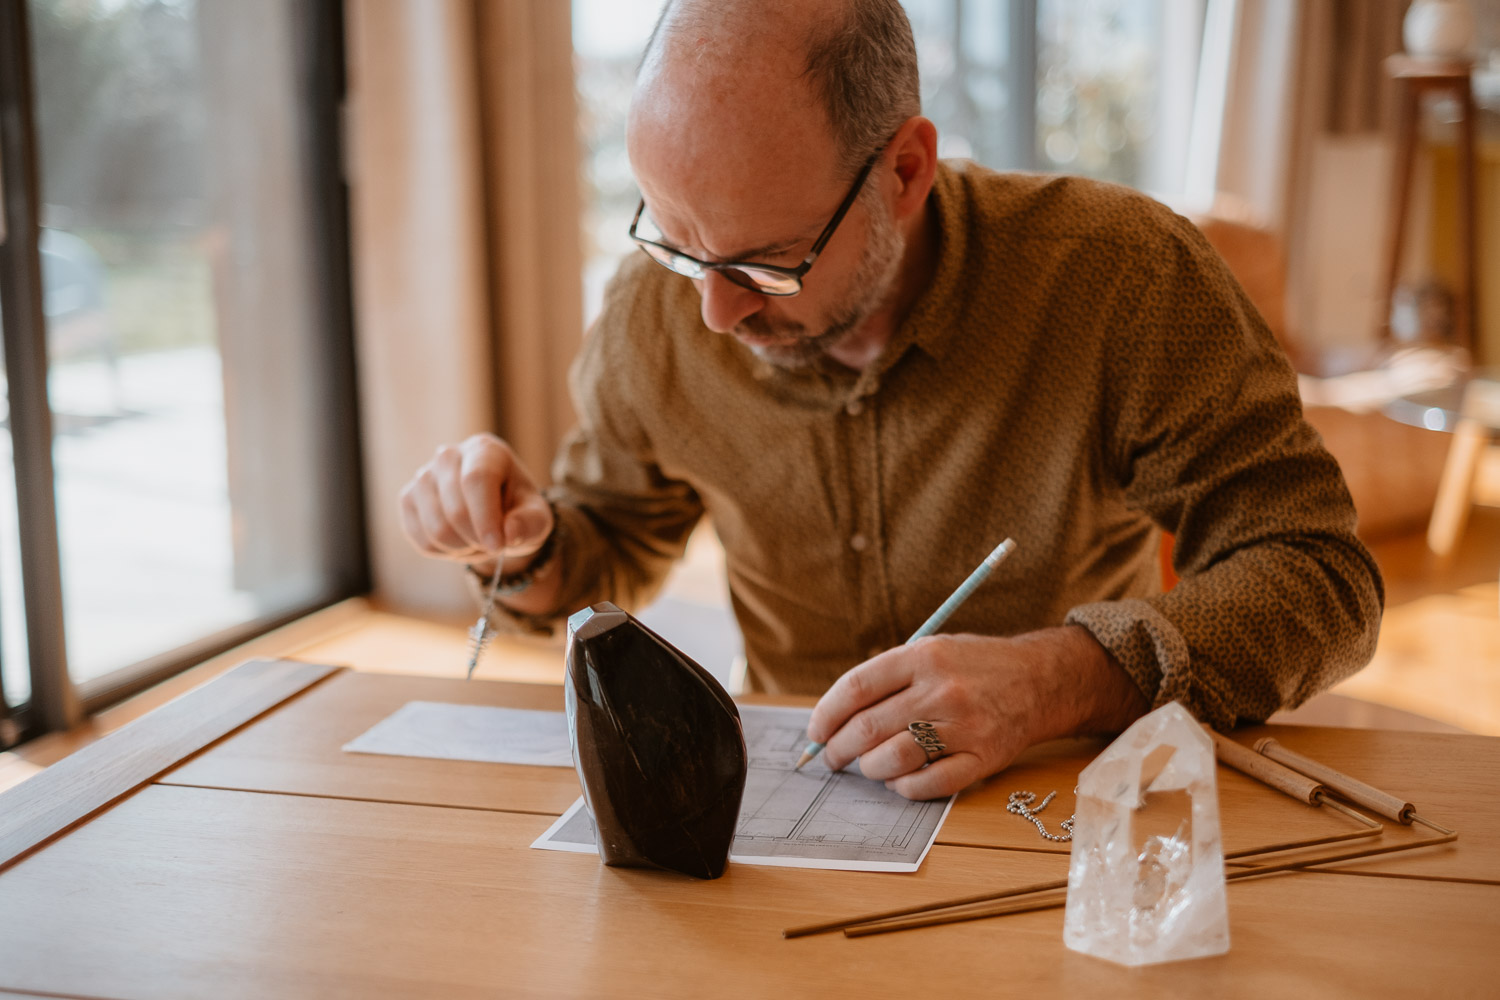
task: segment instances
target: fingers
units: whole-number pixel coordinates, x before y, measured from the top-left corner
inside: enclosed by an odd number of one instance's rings
[[[824,760],[830,769],[839,769],[858,757],[861,772],[912,799],[946,796],[1007,765],[1029,742],[1021,707],[1035,703],[1037,677],[1050,666],[1045,657],[1026,659],[1028,647],[1006,638],[957,635],[930,637],[890,650],[854,668],[835,683],[816,707],[809,725],[809,738],[825,743]],[[927,753],[907,728],[917,720],[931,722],[946,750],[929,765]]]
[[[949,796],[986,776],[986,767],[979,757],[973,753],[959,752],[939,758],[929,766],[886,781],[886,786],[906,798],[919,801]]]
[[[399,502],[401,524],[411,543],[424,555],[471,562],[498,554],[521,555],[538,549],[552,528],[553,514],[528,473],[505,442],[492,434],[473,435],[458,446],[442,446],[401,491]]]
[[[899,733],[885,740],[859,757],[859,770],[871,780],[886,781],[919,769],[928,763],[928,754],[916,741],[904,726]]]
[[[544,544],[554,527],[554,516],[552,508],[541,493],[534,490],[517,501],[506,513],[504,534],[505,538],[504,552],[507,557],[529,555],[535,552]]]
[[[907,726],[913,719],[923,717],[912,714],[918,710],[913,697],[904,691],[853,714],[825,743],[824,761],[831,770],[838,770],[860,757],[862,771],[868,776],[874,777],[863,761],[865,754],[876,754],[876,767],[884,760],[892,764],[901,759],[909,761],[911,766],[881,773],[882,780],[926,763],[925,753],[914,760],[903,751],[897,754],[894,739],[903,738],[915,749],[919,749],[907,730]],[[893,749],[880,753],[889,741]]]
[[[415,547],[425,555],[443,558],[462,558],[472,548],[452,527],[445,516],[435,473],[429,468],[424,468],[403,491],[401,497],[402,527]]]
[[[430,539],[422,523],[416,496],[419,486],[416,479],[404,486],[399,496],[398,507],[402,529],[408,540],[421,554],[430,556],[443,554]]]
[[[898,648],[881,654],[849,670],[834,683],[815,706],[808,724],[808,739],[833,746],[842,728],[859,713],[909,686],[912,679],[911,660]],[[890,734],[888,729],[882,734],[871,728],[864,741],[847,738],[839,743],[840,749],[857,745],[868,750]],[[855,754],[839,758],[846,764]],[[860,725],[868,727],[877,720],[872,719]]]
[[[489,548],[479,536],[472,521],[468,504],[461,480],[463,459],[461,450],[453,446],[444,446],[439,448],[430,464],[434,473],[432,477],[444,519],[454,535],[461,539],[460,549],[467,551],[482,551]]]
[[[502,524],[503,492],[507,469],[511,463],[508,448],[497,454],[490,441],[476,436],[469,439],[460,447],[456,483],[476,544],[489,553],[499,552],[505,543]]]

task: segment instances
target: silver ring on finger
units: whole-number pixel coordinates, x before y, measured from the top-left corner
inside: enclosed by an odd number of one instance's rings
[[[915,741],[922,749],[926,755],[929,764],[943,756],[947,749],[946,745],[941,739],[934,725],[927,721],[914,721],[909,724],[907,728]]]

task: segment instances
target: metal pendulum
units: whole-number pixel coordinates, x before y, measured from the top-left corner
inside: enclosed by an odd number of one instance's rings
[[[503,574],[504,559],[498,558],[495,571],[489,585],[479,618],[469,630],[470,646],[470,653],[467,665],[466,679],[471,679],[481,655],[496,633],[490,622],[490,617],[493,612],[501,579]]]

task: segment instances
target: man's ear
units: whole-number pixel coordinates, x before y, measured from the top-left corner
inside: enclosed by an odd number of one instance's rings
[[[914,116],[906,121],[897,132],[890,143],[889,152],[893,171],[898,183],[895,213],[898,220],[903,220],[921,211],[924,206],[934,180],[937,163],[937,133],[935,125],[926,117]]]

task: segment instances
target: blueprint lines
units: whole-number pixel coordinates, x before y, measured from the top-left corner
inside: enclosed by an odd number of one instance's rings
[[[792,769],[806,742],[807,709],[739,706],[749,757],[748,777],[731,858],[740,863],[855,870],[916,871],[953,801],[911,802],[851,770],[835,773],[827,770],[820,757],[799,772]],[[580,800],[532,846],[537,848],[594,852],[593,824]]]

